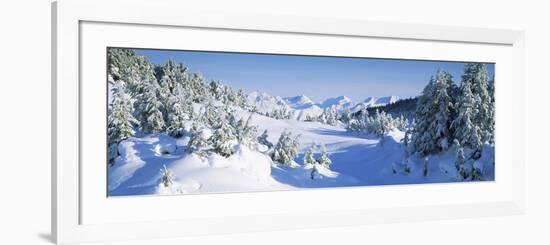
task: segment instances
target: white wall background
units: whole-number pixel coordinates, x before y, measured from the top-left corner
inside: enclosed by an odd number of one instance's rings
[[[519,28],[527,30],[527,138],[527,214],[522,216],[382,225],[332,228],[311,230],[283,231],[163,240],[162,244],[394,244],[402,243],[411,244],[523,244],[530,243],[549,244],[550,200],[549,182],[550,162],[548,156],[549,122],[548,72],[550,39],[548,6],[544,6],[545,1],[502,1],[458,0],[450,1],[432,0],[398,1],[390,0],[378,1],[352,0],[313,1],[282,0],[254,1],[234,0],[230,1],[189,1],[189,8],[249,11],[253,12],[343,18],[383,20],[388,21],[503,28]],[[0,193],[0,244],[48,244],[50,227],[50,32],[50,0],[13,0],[3,2],[0,11]],[[136,241],[116,244],[159,244],[161,241]]]

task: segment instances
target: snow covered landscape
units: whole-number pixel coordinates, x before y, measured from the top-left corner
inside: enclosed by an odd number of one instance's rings
[[[108,196],[145,195],[164,195],[285,190],[314,188],[477,181],[493,181],[495,171],[494,148],[494,81],[489,72],[494,67],[479,63],[460,63],[460,77],[454,76],[435,66],[431,75],[426,77],[417,93],[402,99],[397,95],[399,88],[389,88],[385,96],[372,96],[365,90],[363,98],[351,98],[343,94],[333,94],[320,99],[317,89],[297,90],[290,96],[273,94],[269,88],[264,91],[232,86],[216,77],[205,78],[197,72],[191,72],[186,66],[169,58],[160,64],[152,63],[147,56],[138,54],[135,49],[108,48],[108,133],[107,137],[108,157]],[[308,93],[316,94],[316,99],[308,98]],[[356,88],[349,87],[350,93]]]

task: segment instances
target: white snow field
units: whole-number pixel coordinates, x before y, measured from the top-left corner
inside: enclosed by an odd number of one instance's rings
[[[427,175],[424,176],[424,160],[413,155],[409,159],[410,172],[406,173],[400,169],[403,158],[403,145],[400,141],[404,136],[403,132],[395,130],[387,134],[381,139],[366,133],[347,132],[343,125],[332,126],[316,122],[309,122],[292,119],[278,120],[253,113],[250,124],[258,127],[258,135],[267,129],[269,134],[268,140],[275,144],[283,131],[288,130],[294,135],[299,135],[299,152],[292,167],[273,163],[266,146],[260,145],[258,150],[252,150],[244,146],[236,146],[235,153],[226,158],[214,153],[209,153],[204,157],[188,153],[187,148],[188,137],[176,139],[164,134],[154,134],[130,138],[121,142],[118,148],[120,156],[116,158],[114,164],[108,168],[108,191],[110,196],[139,195],[161,195],[286,190],[325,187],[364,186],[374,185],[457,182],[457,175],[454,164],[456,157],[456,149],[452,147],[443,153],[429,157]],[[303,163],[304,152],[311,146],[312,142],[325,145],[332,163],[329,169],[319,166],[312,179],[312,165]],[[475,162],[475,166],[482,166],[484,180],[494,180],[494,146],[485,145],[480,159]],[[167,186],[163,184],[161,170],[165,165],[173,175],[173,183]],[[238,116],[243,118],[248,117],[249,113],[238,109]],[[278,104],[274,98],[273,104]]]

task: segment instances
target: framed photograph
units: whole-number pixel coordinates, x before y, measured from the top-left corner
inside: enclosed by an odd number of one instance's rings
[[[522,31],[282,16],[268,16],[245,13],[190,11],[182,4],[169,1],[133,1],[130,6],[119,2],[62,0],[52,4],[53,27],[52,162],[52,234],[57,243],[156,238],[223,233],[503,215],[521,214],[524,208],[523,35]]]

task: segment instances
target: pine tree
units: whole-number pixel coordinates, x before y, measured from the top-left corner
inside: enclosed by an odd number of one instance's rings
[[[413,144],[415,151],[424,156],[430,154],[437,153],[448,148],[449,141],[453,139],[449,128],[452,121],[453,98],[449,95],[453,93],[452,78],[448,73],[439,70],[434,78],[433,76],[430,81],[423,91],[421,96],[419,97],[417,107],[415,113],[415,123],[413,133]]]
[[[143,93],[138,96],[139,105],[141,106],[140,110],[142,114],[141,115],[141,123],[142,131],[146,133],[156,133],[161,132],[165,129],[165,124],[164,117],[161,111],[162,103],[159,101],[157,92],[159,88],[158,89],[158,84],[154,83],[149,83],[145,84],[145,88]]]
[[[475,113],[472,119],[474,124],[480,128],[480,135],[482,143],[493,141],[494,127],[494,106],[489,90],[487,71],[486,65],[482,63],[469,63],[465,65],[464,74],[462,77],[462,83],[466,83],[470,84],[470,88],[473,95]]]
[[[137,76],[139,75],[137,71],[137,57],[135,51],[136,50],[124,48],[108,48],[107,52],[108,66],[108,74],[112,77],[114,81],[124,81],[129,91],[133,91],[134,88],[139,80]]]
[[[160,81],[158,84],[157,95],[158,100],[160,103],[160,110],[162,113],[164,117],[165,122],[168,122],[169,118],[168,114],[170,113],[171,107],[171,100],[173,96],[173,95],[170,88],[170,82],[167,82],[168,77],[164,76]]]
[[[489,107],[490,116],[489,114],[488,124],[489,126],[487,130],[491,132],[489,136],[489,143],[494,144],[494,139],[495,119],[495,83],[494,76],[493,78],[489,83],[488,92],[491,98],[491,104]]]
[[[313,165],[317,163],[317,161],[314,157],[314,153],[316,146],[314,142],[313,141],[309,149],[305,152],[303,160],[304,165],[310,164]]]
[[[204,120],[204,121],[208,126],[213,127],[217,124],[217,117],[218,111],[214,103],[211,99],[208,99],[204,105],[204,113],[202,116]]]
[[[124,83],[122,80],[118,80],[113,88],[113,99],[109,107],[108,122],[108,145],[116,144],[125,139],[134,135],[134,131],[133,127],[139,124],[138,120],[133,117],[133,106],[129,96],[125,93]]]
[[[267,129],[256,139],[259,141],[257,142],[266,146],[270,149],[274,146],[273,145],[268,139],[268,131]]]
[[[279,119],[288,119],[292,118],[293,114],[293,112],[289,110],[286,106],[283,106],[281,107],[272,111],[273,112],[267,113],[267,116],[272,118]]]
[[[167,108],[168,117],[167,115],[167,131],[171,136],[176,137],[182,137],[184,132],[183,125],[186,120],[190,120],[192,118],[193,110],[191,102],[187,98],[187,92],[183,88],[181,84],[176,84],[173,94],[171,94],[168,101],[169,105]]]
[[[174,93],[173,92],[176,87],[176,83],[182,85],[186,89],[190,89],[184,86],[188,84],[186,84],[186,72],[187,68],[181,64],[176,64],[175,60],[170,59],[162,66],[162,76],[160,80],[160,85],[167,87],[170,93]]]
[[[190,89],[193,102],[201,103],[202,102],[212,94],[208,93],[208,88],[204,81],[204,80],[201,75],[194,73],[192,74],[187,75],[186,80],[188,84]]]
[[[190,132],[190,138],[187,146],[189,152],[199,154],[197,155],[203,156],[203,153],[204,154],[202,150],[207,146],[207,142],[205,138],[204,137],[203,132],[200,128],[199,130],[197,123],[193,123]]]
[[[479,113],[476,108],[473,94],[469,82],[462,82],[460,88],[460,96],[457,102],[457,115],[456,119],[452,122],[451,127],[454,131],[455,137],[461,144],[464,147],[468,147],[477,151],[481,151],[482,142],[481,129],[474,121],[475,116]]]
[[[419,98],[417,103],[417,107],[415,113],[415,122],[413,134],[413,144],[415,151],[420,153],[422,155],[426,155],[430,153],[436,147],[432,140],[431,129],[430,129],[432,121],[436,121],[432,113],[433,111],[431,107],[433,103],[432,100],[434,93],[434,81],[433,77],[423,90],[422,94]]]
[[[464,151],[463,147],[461,146],[460,145],[458,141],[455,141],[455,142],[457,148],[455,164],[455,167],[457,171],[458,174],[459,172],[459,178],[462,179],[464,178],[463,173],[461,173],[461,170],[464,169],[465,160]]]
[[[321,144],[320,151],[320,156],[317,160],[318,163],[328,168],[329,168],[332,163],[331,158],[330,160],[329,155],[324,144]]]
[[[160,169],[161,178],[160,179],[161,184],[165,187],[169,187],[173,185],[175,177],[174,176],[173,172],[164,165],[163,164],[163,168]]]
[[[241,119],[234,125],[235,130],[235,134],[238,142],[242,145],[249,147],[251,149],[256,149],[257,147],[257,140],[256,136],[257,132],[257,127],[249,124],[252,118],[252,114],[250,114],[246,121],[245,121]]]
[[[235,138],[234,134],[233,129],[227,120],[222,116],[217,117],[219,121],[218,125],[209,140],[213,147],[214,151],[222,156],[227,157],[233,154],[233,149],[232,142]]]
[[[271,156],[273,161],[289,166],[291,167],[298,152],[297,146],[299,145],[298,140],[298,136],[292,138],[292,134],[288,131],[285,130],[281,135],[277,143]]]
[[[409,144],[410,138],[409,140],[410,131],[406,129],[404,137],[402,140],[403,144],[403,161],[402,159],[403,170],[406,174],[410,173],[409,160],[410,153],[409,152]]]
[[[342,112],[340,116],[340,121],[343,123],[347,125],[350,121],[352,118],[352,116],[350,110],[347,108],[345,108]]]
[[[239,89],[236,96],[237,98],[237,103],[236,105],[244,109],[245,110],[251,111],[253,108],[253,107],[248,101],[247,96],[244,91],[245,90]]]
[[[224,101],[225,97],[225,88],[223,84],[220,83],[222,82],[216,81],[212,81],[209,83],[209,87],[208,89],[215,99],[224,103],[224,104],[228,104]]]
[[[376,110],[375,114],[372,116],[362,117],[363,122],[361,122],[362,130],[365,130],[381,138],[387,133],[395,128],[396,122],[391,116],[392,115],[387,114],[383,111]]]
[[[152,65],[146,57],[142,56],[137,56],[135,60],[136,64],[135,66],[135,70],[132,74],[132,79],[134,79],[133,86],[129,88],[130,93],[134,98],[139,97],[140,94],[144,93],[146,88],[148,84],[152,84],[153,83],[158,84],[158,81],[155,76],[154,69],[154,65]]]
[[[132,63],[129,57],[135,57],[135,51],[131,49],[112,48],[108,48],[107,51],[108,74],[112,76],[115,81],[122,80],[126,77],[129,72],[128,66]]]
[[[332,106],[328,108],[325,108],[323,113],[320,117],[319,121],[320,121],[326,124],[334,126],[336,125],[338,120],[337,117],[337,111],[335,107],[333,106]]]
[[[453,109],[453,100],[451,96],[450,97],[451,89],[450,84],[453,84],[451,75],[447,73],[442,71],[437,71],[436,78],[434,84],[434,95],[433,102],[437,105],[437,109],[434,116],[435,120],[433,121],[431,127],[434,131],[434,136],[435,144],[438,148],[437,151],[443,150],[447,149],[452,139],[452,136],[449,130],[451,122],[452,122],[451,113]]]

